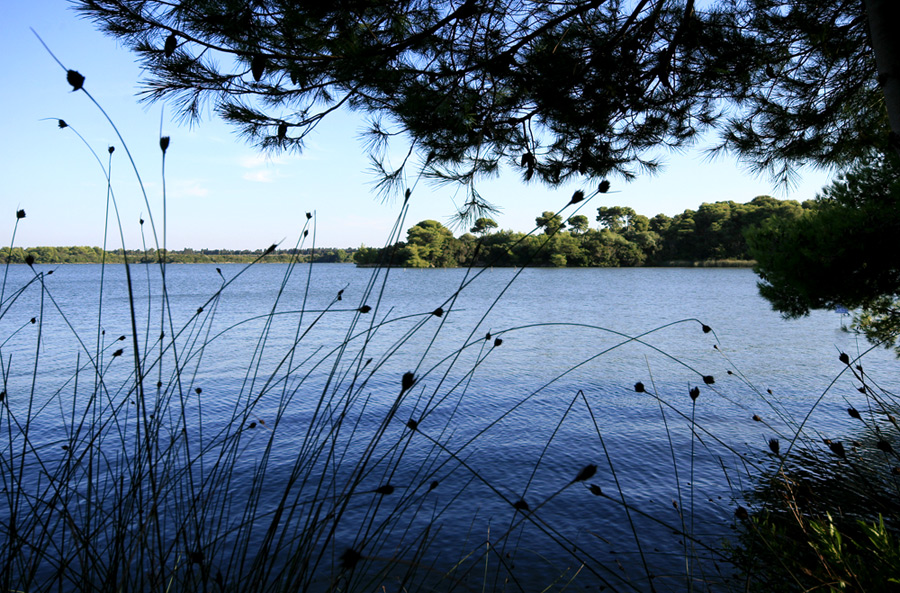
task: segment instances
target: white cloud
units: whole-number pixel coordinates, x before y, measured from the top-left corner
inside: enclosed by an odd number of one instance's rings
[[[266,166],[279,165],[285,164],[286,160],[283,156],[275,156],[263,154],[258,154],[253,153],[247,154],[239,158],[239,163],[242,168],[254,169]]]
[[[173,197],[179,198],[188,197],[207,197],[210,193],[208,188],[199,180],[181,180],[174,183],[169,190],[169,194]]]
[[[249,171],[243,175],[243,179],[248,181],[260,183],[273,183],[276,175],[276,171],[268,170],[258,170],[254,171]]]
[[[238,164],[241,168],[249,170],[242,176],[246,181],[261,183],[272,183],[279,179],[291,177],[290,173],[285,170],[301,160],[308,160],[304,155],[288,154],[277,155],[250,153],[238,158]]]

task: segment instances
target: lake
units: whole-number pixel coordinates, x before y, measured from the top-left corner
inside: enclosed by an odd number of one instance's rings
[[[132,266],[134,328],[124,266],[69,265],[50,267],[11,266],[6,281],[0,331],[5,404],[0,445],[5,468],[0,513],[7,538],[11,515],[30,525],[29,537],[78,542],[79,529],[114,549],[114,526],[157,525],[158,558],[167,558],[173,572],[194,570],[232,584],[257,574],[275,582],[302,565],[297,581],[314,590],[398,584],[415,587],[542,590],[571,581],[580,588],[684,590],[688,581],[727,591],[730,573],[717,556],[736,528],[734,514],[761,471],[775,463],[766,443],[779,437],[784,451],[802,422],[806,442],[873,440],[845,410],[868,407],[857,376],[837,358],[844,351],[886,395],[898,389],[896,357],[845,330],[837,313],[818,312],[799,320],[784,320],[756,293],[756,276],[748,269],[715,268],[374,270],[339,264],[270,265],[171,265],[166,268],[166,301],[156,266]],[[63,562],[38,561],[32,591],[54,581]],[[145,399],[135,389],[135,334]],[[136,559],[129,566],[145,572],[152,559]],[[25,508],[33,508],[34,525],[21,518]],[[70,566],[90,563],[79,555]]]

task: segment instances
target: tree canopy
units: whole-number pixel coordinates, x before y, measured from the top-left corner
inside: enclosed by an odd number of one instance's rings
[[[790,318],[805,315],[812,309],[834,309],[840,307],[861,310],[854,323],[874,341],[889,346],[895,345],[900,334],[900,309],[896,306],[900,295],[900,207],[900,159],[891,152],[843,174],[821,194],[799,217],[772,217],[747,234],[751,252],[757,261],[756,270],[761,277],[760,292],[778,310]]]
[[[558,2],[481,0],[334,2],[195,0],[174,3],[162,0],[76,0],[77,9],[137,53],[146,71],[145,98],[173,100],[187,118],[201,118],[207,105],[261,147],[273,150],[300,148],[306,135],[330,112],[346,106],[371,116],[368,147],[385,191],[402,189],[404,168],[411,165],[428,177],[464,183],[469,193],[461,214],[471,223],[492,207],[474,190],[477,177],[494,173],[503,162],[521,171],[524,179],[557,184],[575,177],[585,183],[615,174],[630,177],[656,167],[659,148],[684,146],[712,127],[720,132],[719,148],[745,156],[754,167],[788,177],[793,163],[840,164],[856,160],[877,145],[886,145],[888,125],[881,88],[892,89],[894,70],[885,65],[879,80],[873,47],[890,46],[896,35],[869,35],[870,23],[889,26],[896,9],[889,0],[731,0],[696,6],[694,0],[562,0]],[[398,168],[388,168],[382,159],[387,142],[400,139],[410,144],[409,158]]]

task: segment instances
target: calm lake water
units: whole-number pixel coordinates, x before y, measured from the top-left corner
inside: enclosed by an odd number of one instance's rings
[[[777,436],[786,446],[802,420],[809,435],[846,441],[867,438],[845,409],[866,406],[857,381],[837,357],[846,351],[884,391],[896,391],[899,379],[894,356],[841,329],[841,315],[823,312],[786,322],[756,294],[756,277],[747,269],[585,269],[393,270],[388,274],[337,263],[298,267],[254,265],[174,265],[167,268],[168,310],[161,309],[161,282],[156,267],[133,267],[137,334],[146,386],[162,385],[184,417],[167,408],[169,427],[202,446],[228,431],[236,419],[257,431],[242,440],[233,478],[211,495],[220,501],[242,498],[260,476],[256,468],[265,458],[267,490],[260,495],[260,508],[277,504],[311,423],[335,433],[329,462],[318,456],[301,482],[313,498],[317,484],[338,495],[341,483],[358,479],[361,493],[391,484],[392,492],[373,508],[372,495],[352,497],[333,539],[333,549],[358,548],[366,558],[410,555],[444,573],[458,561],[492,546],[498,551],[479,563],[481,573],[461,575],[458,582],[477,587],[488,569],[515,573],[523,590],[540,590],[560,577],[579,586],[645,590],[650,572],[658,589],[684,590],[687,579],[726,583],[701,544],[717,549],[733,532],[735,509],[754,485],[746,464],[770,464],[766,441]],[[51,459],[67,438],[94,379],[88,360],[96,353],[98,329],[103,352],[99,357],[111,410],[133,398],[133,335],[123,266],[106,266],[99,329],[100,265],[41,266],[45,291],[27,266],[10,266],[0,321],[0,344],[9,410],[22,419],[33,391],[29,444]],[[420,549],[407,542],[428,527],[430,546]],[[44,478],[35,464],[22,481],[37,488]],[[19,442],[11,431],[1,452],[8,459]],[[176,339],[159,360],[160,323],[169,342]],[[589,463],[598,466],[595,476],[572,482]],[[416,382],[401,395],[401,376],[412,372]],[[197,466],[195,470],[202,480],[213,470]],[[686,548],[701,559],[686,564]],[[693,404],[688,392],[696,386],[701,393]],[[391,527],[366,519],[383,515]]]

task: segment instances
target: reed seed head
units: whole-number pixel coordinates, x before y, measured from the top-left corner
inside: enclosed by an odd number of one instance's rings
[[[634,384],[634,388],[635,392],[642,393],[646,392],[645,391],[645,387],[643,383],[639,381],[640,382],[638,382]]]
[[[703,377],[704,384],[711,385],[715,383],[714,377],[710,375],[707,375]]]
[[[250,423],[248,426],[249,429],[255,429],[257,424],[255,423],[257,422],[250,422]]]
[[[5,389],[4,391],[0,391],[0,402],[4,401],[6,396],[6,394]]]
[[[593,495],[598,496],[602,495],[602,488],[594,484],[593,484],[588,487],[590,491]]]
[[[502,346],[503,341],[502,339],[498,337],[499,338],[495,338],[493,343],[494,347],[499,347],[501,344]]]
[[[162,151],[165,154],[170,144],[170,137],[168,136],[162,136],[159,141],[159,144]]]
[[[760,422],[762,421],[761,417],[755,414],[752,416],[752,420],[756,422]]]
[[[195,392],[198,396],[199,395],[202,393],[202,388],[198,387],[196,389],[195,387]]]
[[[689,392],[689,394],[690,398],[694,401],[699,397],[700,393],[699,387],[695,386],[695,387],[691,388]]]
[[[390,484],[385,484],[376,488],[374,492],[381,495],[388,495],[392,494],[395,490],[394,486]]]
[[[407,427],[414,431],[418,430],[418,422],[414,419],[410,418],[407,422]]]
[[[36,324],[36,317],[32,317],[30,320],[31,325],[32,324]]]
[[[312,218],[312,214],[310,212],[306,212],[306,216],[307,220],[311,219]]]
[[[22,219],[26,217],[26,214],[24,209],[19,209],[16,214],[16,218],[18,219]]]
[[[192,564],[202,564],[204,560],[204,555],[202,551],[197,550],[190,552],[189,556]]]
[[[881,439],[876,443],[876,447],[880,450],[886,453],[890,453],[893,451],[892,446],[889,442],[883,439]]]
[[[68,127],[68,124],[62,119],[58,119],[58,128],[61,129]]]
[[[742,506],[738,506],[735,512],[735,516],[740,520],[745,521],[749,519],[749,514],[747,510]]]
[[[779,455],[780,449],[780,444],[779,439],[775,438],[770,438],[768,442],[769,449],[776,455]]]
[[[487,332],[485,336],[485,340],[488,341],[490,341],[492,337],[490,332]]]
[[[845,458],[846,456],[845,450],[840,440],[835,442],[830,442],[829,447],[834,454],[840,458]]]
[[[371,307],[367,305],[364,305],[360,307],[359,306],[358,310],[360,313],[365,314],[371,311]]]
[[[701,324],[701,328],[704,334],[705,333],[710,333],[712,330],[713,329],[709,326],[705,324]]]
[[[594,464],[589,464],[584,467],[575,478],[573,481],[576,482],[586,481],[595,475],[597,471],[597,466]]]
[[[143,218],[140,218],[139,220],[139,224],[142,226],[144,223],[145,222]]]
[[[610,188],[611,184],[608,180],[603,180],[599,183],[598,188],[598,192],[602,194],[604,194],[608,192]]]
[[[35,262],[35,256],[29,253],[25,256],[25,260],[24,260],[27,265],[31,267]]]
[[[201,314],[203,311],[203,307],[198,307],[197,312],[197,314]]]
[[[853,418],[857,419],[861,419],[861,416],[859,412],[854,408],[851,407],[847,409],[848,414]]]
[[[112,356],[114,357],[118,357],[122,355],[124,351],[123,349],[117,349],[117,350],[113,352]]]
[[[271,244],[266,250],[264,254],[265,255],[266,255],[270,254],[276,250],[276,244]]]
[[[523,499],[521,499],[512,504],[516,510],[525,512],[530,510],[528,503]]]
[[[353,570],[362,558],[362,555],[357,551],[348,547],[340,557],[341,567],[345,570]]]
[[[839,360],[843,363],[849,365],[850,362],[849,357],[846,353],[841,352],[839,356]]]
[[[85,77],[78,72],[73,70],[67,70],[67,82],[74,88],[71,90],[76,91],[81,90],[85,81]]]
[[[439,307],[434,310],[431,314],[437,317],[442,317],[444,313],[444,312],[443,308]]]
[[[584,192],[581,190],[576,190],[573,195],[570,201],[570,204],[575,204],[580,202],[584,200]]]
[[[431,482],[429,486],[429,491],[431,491],[435,489],[439,486],[439,482],[436,480],[435,480]]]
[[[411,372],[407,372],[402,376],[401,383],[401,394],[407,391],[412,387],[416,380],[414,374]]]
[[[309,231],[310,230],[306,229],[303,232],[303,234],[304,238],[308,237]]]
[[[342,289],[338,291],[337,295],[336,300],[341,301],[342,299],[342,295],[344,291],[343,289]]]

